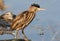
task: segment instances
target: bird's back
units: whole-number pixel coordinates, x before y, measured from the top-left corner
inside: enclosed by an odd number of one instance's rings
[[[16,17],[13,21],[11,26],[11,30],[17,30],[25,28],[25,26],[27,26],[33,19],[35,15],[35,13],[33,12],[25,11],[23,12]]]

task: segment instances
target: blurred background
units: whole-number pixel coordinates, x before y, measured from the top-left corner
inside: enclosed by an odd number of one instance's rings
[[[32,3],[36,3],[40,5],[42,7],[40,8],[45,8],[46,10],[45,11],[41,11],[37,13],[36,12],[36,16],[35,19],[31,22],[29,26],[27,26],[27,28],[25,30],[25,34],[27,35],[28,39],[31,39],[33,41],[60,41],[60,0],[4,0],[5,5],[7,5],[7,8],[3,11],[0,10],[0,15],[8,11],[11,11],[12,13],[17,15],[21,12],[27,10]],[[0,40],[8,39],[12,39],[13,37],[14,36],[10,35],[4,34],[6,35],[0,35]],[[21,32],[19,30],[19,34],[22,39],[21,35],[22,36]]]

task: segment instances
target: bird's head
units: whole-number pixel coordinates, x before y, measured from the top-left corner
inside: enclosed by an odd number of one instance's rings
[[[29,11],[37,12],[36,11],[46,10],[47,9],[39,8],[41,7],[37,4],[34,3],[30,6]]]
[[[13,13],[12,15],[12,12],[6,12],[5,14],[1,15],[2,18],[6,20],[12,20],[16,17]]]

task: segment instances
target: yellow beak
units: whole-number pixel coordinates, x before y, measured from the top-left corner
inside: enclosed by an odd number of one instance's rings
[[[46,10],[47,9],[41,8],[37,8],[38,11],[42,10]]]

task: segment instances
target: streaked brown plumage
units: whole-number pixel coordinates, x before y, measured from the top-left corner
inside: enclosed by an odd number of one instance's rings
[[[35,13],[33,12],[26,11],[22,13],[16,17],[12,24],[11,28],[12,30],[16,30],[25,28],[25,26],[26,26],[31,22],[35,15]]]
[[[45,10],[43,9],[41,9],[39,5],[37,4],[32,4],[28,10],[21,13],[14,19],[11,26],[11,30],[16,30],[16,33],[15,38],[17,38],[18,31],[21,30],[22,30],[22,34],[23,34],[25,38],[27,38],[25,34],[24,33],[24,28],[34,19],[35,15],[35,13],[40,10]]]

